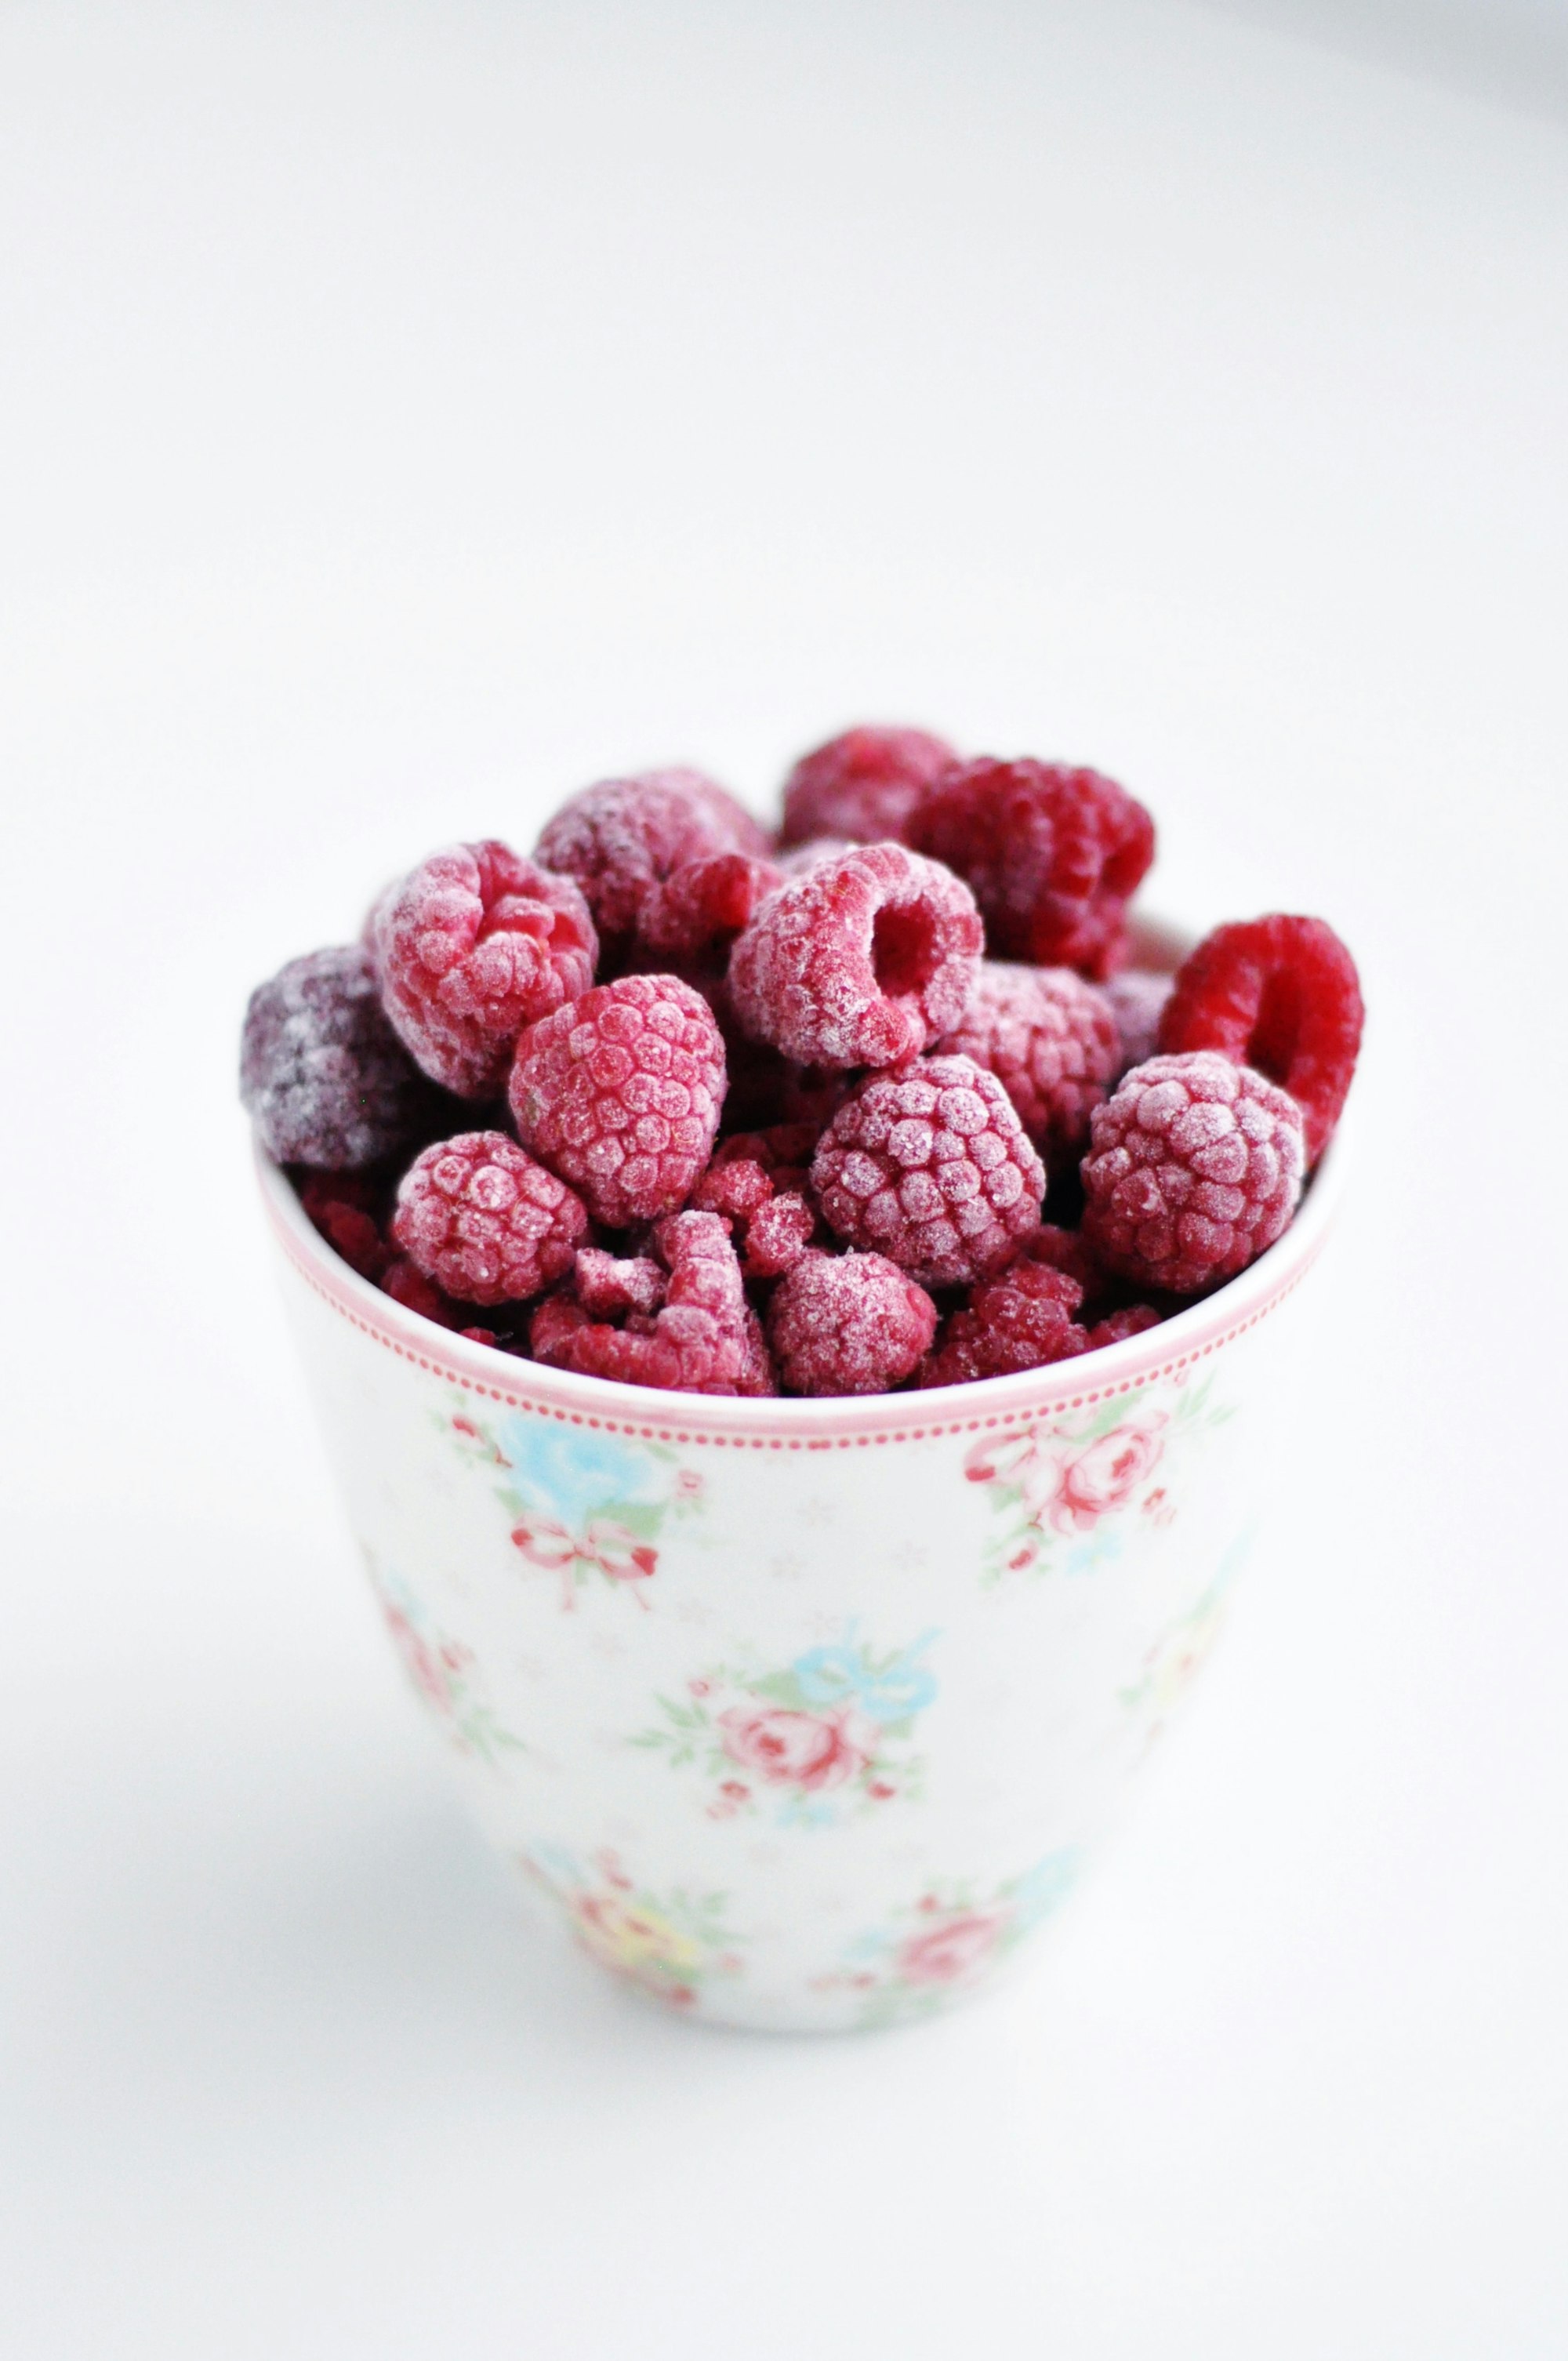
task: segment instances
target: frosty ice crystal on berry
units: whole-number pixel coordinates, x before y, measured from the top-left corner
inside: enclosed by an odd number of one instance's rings
[[[1122,1345],[1238,1275],[1283,1234],[1337,1125],[1358,1056],[1364,1009],[1354,960],[1324,920],[1283,912],[1217,928],[1168,974],[1128,907],[1155,855],[1151,817],[1120,784],[1082,765],[963,755],[925,730],[862,725],[819,744],[790,772],[775,836],[703,772],[669,766],[603,781],[565,798],[527,858],[492,837],[432,853],[379,895],[359,945],[306,953],[253,994],[242,1030],[241,1093],[263,1149],[291,1174],[309,1221],[359,1282],[472,1343],[590,1379],[722,1396],[835,1396],[975,1384]]]

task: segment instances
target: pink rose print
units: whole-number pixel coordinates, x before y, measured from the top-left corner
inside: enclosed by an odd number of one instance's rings
[[[809,1793],[837,1787],[858,1775],[869,1758],[865,1750],[850,1736],[845,1714],[822,1717],[785,1708],[754,1710],[736,1707],[717,1717],[724,1751],[729,1759],[769,1783],[791,1784]]]
[[[916,1985],[942,1985],[956,1982],[985,1960],[995,1945],[1005,1923],[1002,1916],[972,1912],[948,1918],[909,1938],[898,1953],[897,1972],[905,1982]]]
[[[388,1603],[382,1608],[388,1628],[411,1678],[425,1698],[444,1715],[452,1712],[455,1686],[471,1658],[471,1652],[450,1642],[434,1648],[415,1629],[402,1609]]]
[[[1058,1462],[1054,1493],[1047,1505],[1050,1520],[1059,1532],[1090,1531],[1102,1516],[1126,1507],[1139,1485],[1157,1465],[1164,1445],[1154,1426],[1116,1428]]]

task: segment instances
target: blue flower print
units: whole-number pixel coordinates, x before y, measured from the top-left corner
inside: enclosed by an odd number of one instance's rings
[[[853,1645],[854,1625],[850,1626],[842,1642],[812,1650],[795,1660],[791,1669],[806,1704],[824,1708],[852,1702],[870,1719],[881,1724],[902,1723],[928,1706],[938,1693],[936,1678],[920,1658],[938,1635],[934,1630],[925,1633],[908,1648],[877,1664],[864,1647]]]
[[[608,1503],[627,1504],[655,1500],[662,1488],[662,1469],[648,1453],[612,1435],[565,1427],[542,1419],[518,1416],[505,1422],[500,1441],[519,1489],[532,1506],[554,1513],[571,1532],[581,1532],[590,1517]]]

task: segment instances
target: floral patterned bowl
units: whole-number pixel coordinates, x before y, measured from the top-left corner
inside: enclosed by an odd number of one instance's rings
[[[1212,1640],[1253,1531],[1301,1284],[1323,1245],[1339,1189],[1336,1148],[1285,1237],[1237,1280],[1150,1333],[1077,1361],[958,1389],[836,1400],[730,1400],[651,1392],[545,1369],[434,1329],[360,1279],[316,1236],[284,1176],[262,1159],[260,1181],[283,1262],[287,1302],[353,1525],[390,1634],[487,1830],[594,1959],[675,2008],[730,2026],[801,2030],[883,2024],[927,2012],[983,1982],[1061,1903]]]

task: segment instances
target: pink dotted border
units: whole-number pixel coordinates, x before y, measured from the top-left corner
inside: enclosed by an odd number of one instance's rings
[[[714,1401],[712,1424],[680,1426],[581,1411],[529,1389],[485,1383],[450,1359],[409,1346],[389,1323],[368,1317],[336,1278],[309,1257],[310,1248],[293,1235],[268,1191],[268,1210],[276,1235],[292,1268],[313,1292],[359,1332],[398,1357],[473,1396],[573,1425],[666,1443],[786,1452],[821,1453],[1011,1428],[1036,1422],[1044,1410],[1053,1413],[1083,1408],[1179,1375],[1254,1329],[1290,1297],[1313,1267],[1327,1239],[1321,1230],[1299,1260],[1291,1262],[1272,1292],[1245,1316],[1223,1326],[1208,1340],[1168,1359],[1139,1367],[1114,1383],[1068,1394],[1044,1391],[994,1414],[913,1420],[907,1425],[840,1433],[802,1434],[786,1426],[725,1431],[721,1422],[729,1404]],[[759,1401],[744,1409],[765,1415],[768,1406]],[[916,1402],[919,1396],[898,1396],[900,1402]],[[789,1411],[805,1411],[808,1405],[791,1403]]]

